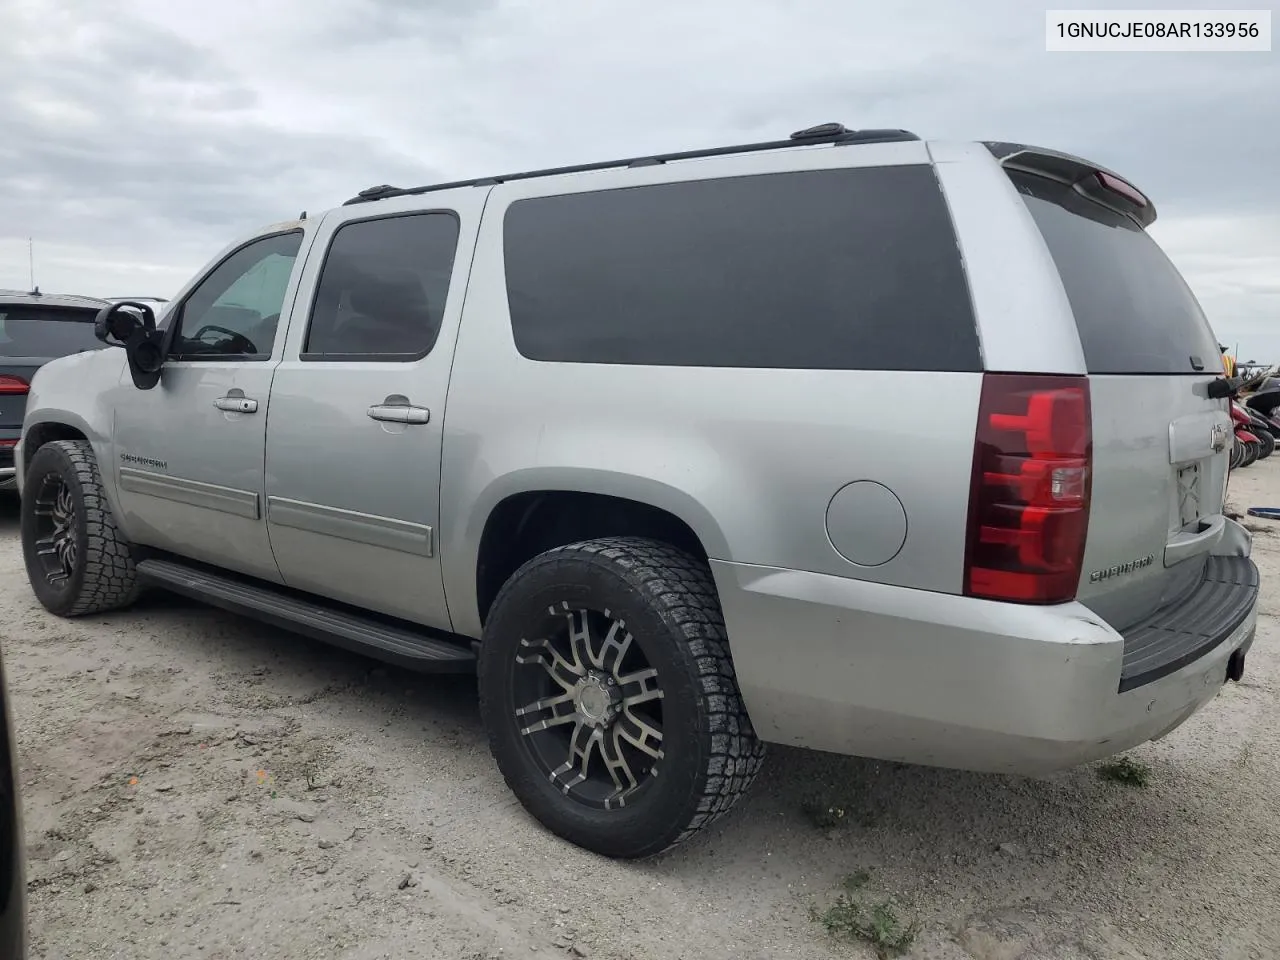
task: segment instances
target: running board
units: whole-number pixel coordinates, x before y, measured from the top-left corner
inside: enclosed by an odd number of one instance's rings
[[[469,672],[475,668],[475,655],[469,647],[405,627],[388,624],[360,614],[335,609],[270,588],[247,583],[235,578],[161,559],[146,559],[137,563],[137,574],[145,584],[169,590],[226,610],[347,649],[422,672]]]

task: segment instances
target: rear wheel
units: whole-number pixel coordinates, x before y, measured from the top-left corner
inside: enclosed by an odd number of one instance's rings
[[[611,857],[636,858],[654,855],[685,839],[726,812],[749,787],[763,763],[764,746],[756,739],[738,692],[715,587],[705,563],[667,544],[636,537],[582,542],[553,549],[524,564],[501,589],[487,620],[479,656],[481,708],[493,752],[505,780],[529,812],[556,834],[580,846]]]
[[[136,600],[138,589],[131,547],[118,531],[104,494],[96,457],[87,441],[53,441],[37,449],[26,475],[20,511],[22,544],[27,574],[35,596],[49,611],[66,618],[124,607]]]

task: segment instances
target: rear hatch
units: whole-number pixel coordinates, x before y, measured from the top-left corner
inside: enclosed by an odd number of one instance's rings
[[[27,400],[27,386],[37,370],[52,359],[104,346],[94,335],[95,310],[33,303],[0,304],[0,440],[11,439],[21,428]]]
[[[1127,637],[1121,690],[1187,664],[1245,618],[1257,591],[1257,572],[1248,558],[1212,556],[1223,540],[1227,524],[1223,515],[1231,439],[1228,400],[1210,398],[1208,385],[1224,375],[1220,350],[1210,326],[1186,282],[1146,230],[1156,215],[1149,201],[1127,182],[1096,168],[1055,162],[1021,165],[1004,161],[1050,252],[1074,315],[1088,372],[1092,433],[1092,468],[1089,521],[1077,598]]]

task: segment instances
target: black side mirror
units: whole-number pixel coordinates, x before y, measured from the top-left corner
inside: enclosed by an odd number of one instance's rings
[[[95,317],[95,336],[107,345],[123,347],[127,355],[131,376],[137,389],[151,389],[158,383],[164,358],[163,341],[164,333],[157,328],[153,311],[147,304],[134,301],[122,301],[103,308]]]

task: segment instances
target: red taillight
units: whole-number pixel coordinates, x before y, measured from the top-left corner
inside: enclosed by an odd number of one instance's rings
[[[29,384],[22,378],[10,375],[0,375],[0,395],[27,394],[29,391]]]
[[[1091,417],[1088,381],[1085,377],[984,374],[975,447],[967,536],[965,593],[969,596],[1013,602],[1043,604],[1064,602],[1075,598],[1080,576],[1088,523],[1091,482]]]
[[[11,448],[16,447],[18,440],[16,439],[0,439],[0,448]]]

